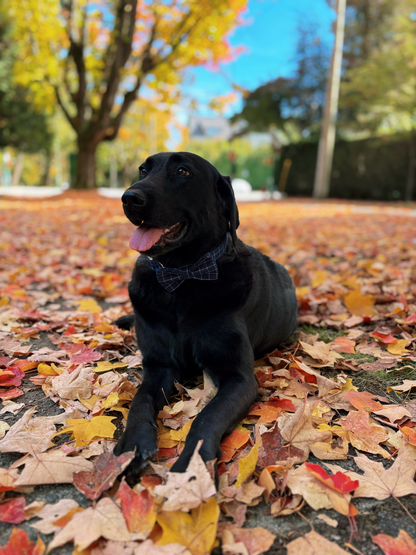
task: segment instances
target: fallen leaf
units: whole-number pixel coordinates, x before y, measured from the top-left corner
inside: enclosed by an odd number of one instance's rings
[[[102,416],[96,416],[89,421],[85,419],[66,419],[67,426],[65,426],[58,431],[55,435],[59,435],[63,433],[71,433],[71,438],[76,440],[76,446],[80,447],[88,445],[94,438],[112,438],[117,427],[112,422],[116,417]]]
[[[73,483],[75,487],[90,499],[94,500],[99,498],[104,491],[110,489],[117,477],[128,465],[134,457],[134,451],[122,453],[118,458],[111,451],[106,450],[94,460],[92,471],[83,471],[75,473],[73,477]]]
[[[157,544],[162,546],[172,543],[178,543],[184,546],[192,546],[192,555],[205,555],[213,549],[215,542],[217,528],[217,524],[220,512],[218,504],[215,498],[211,497],[206,503],[202,503],[199,507],[191,510],[190,514],[180,511],[162,511],[157,514],[157,522],[161,527],[163,532],[161,539],[157,541]]]
[[[401,420],[406,417],[411,419],[411,413],[404,407],[400,405],[384,405],[383,409],[374,411],[374,414],[386,417],[392,424],[396,421]]]
[[[24,510],[26,505],[26,501],[24,497],[17,497],[4,502],[0,503],[0,521],[13,524],[19,524],[25,520],[25,514]]]
[[[343,471],[353,480],[359,480],[359,485],[354,493],[354,498],[359,497],[367,497],[382,500],[389,498],[390,496],[399,497],[416,493],[416,484],[414,477],[416,470],[416,462],[407,451],[405,448],[401,448],[393,465],[387,469],[384,468],[382,463],[372,461],[362,454],[354,458],[355,463],[364,473],[364,475],[358,474],[352,471]],[[333,471],[336,467],[327,463],[325,465]]]
[[[298,554],[307,555],[351,555],[346,551],[333,542],[330,541],[316,532],[312,531],[292,541],[287,546],[287,555],[300,555]]]
[[[68,513],[73,510],[79,508],[78,503],[72,499],[62,499],[54,504],[46,504],[37,512],[35,516],[41,519],[41,520],[29,525],[44,534],[50,534],[58,531],[62,528],[53,523],[55,522]]]
[[[387,350],[392,354],[398,356],[400,356],[404,354],[410,352],[405,348],[409,345],[410,341],[408,340],[396,340],[398,341],[394,344],[388,345]]]
[[[9,538],[8,543],[4,546],[0,546],[0,555],[43,555],[45,549],[45,545],[39,536],[36,544],[29,540],[27,533],[23,530],[14,527]]]
[[[154,544],[152,540],[147,540],[137,546],[134,551],[134,555],[194,555],[182,545],[178,543],[170,543],[162,546]],[[111,552],[107,555],[113,555]]]
[[[182,473],[170,472],[167,478],[167,483],[163,485],[159,485],[154,488],[154,493],[166,499],[162,507],[164,511],[188,511],[201,505],[202,502],[215,495],[216,491],[215,485],[207,468],[199,453],[203,441],[199,441],[191,458],[186,471]]]
[[[254,471],[257,463],[258,457],[259,443],[256,443],[250,451],[250,452],[246,457],[240,458],[238,462],[239,464],[238,476],[235,485],[238,488]]]
[[[335,351],[331,351],[331,344],[320,341],[315,342],[314,345],[310,345],[300,340],[300,343],[304,352],[305,352],[313,358],[321,362],[326,365],[330,366],[334,366],[337,359],[342,358],[342,355]]]
[[[344,296],[344,302],[350,313],[356,316],[373,316],[377,313],[374,308],[375,298],[371,295],[362,295],[360,289],[356,289]]]
[[[238,450],[245,446],[248,441],[250,437],[250,431],[246,429],[235,429],[232,433],[225,437],[221,444],[222,455],[218,462],[219,463],[224,462],[228,462],[237,455]]]
[[[416,380],[410,380],[404,379],[403,384],[399,386],[394,386],[390,389],[401,392],[406,392],[410,390],[415,387],[416,387]],[[389,388],[386,389],[389,390]]]
[[[91,396],[92,388],[92,380],[94,373],[91,368],[85,368],[80,364],[77,368],[70,373],[67,369],[61,374],[51,379],[51,393],[63,399],[70,399],[74,400],[78,398],[78,396],[86,399]]]
[[[371,412],[380,410],[384,408],[380,402],[374,400],[374,395],[368,392],[362,392],[351,389],[344,396],[357,410],[362,411]]]
[[[140,535],[139,539],[143,540],[147,538],[153,529],[156,519],[156,513],[154,507],[154,499],[150,492],[145,488],[137,492],[130,488],[123,478],[117,493],[117,502],[120,506],[127,524],[129,532]]]
[[[316,518],[320,519],[328,525],[334,528],[336,528],[338,525],[338,521],[329,517],[325,514],[319,514]]]
[[[74,515],[70,522],[60,531],[57,533],[52,541],[48,546],[49,551],[70,541],[73,541],[76,548],[80,551],[84,550],[95,541],[101,537],[111,540],[124,541],[130,541],[130,536],[122,512],[116,503],[111,498],[102,498],[96,505]]]
[[[390,456],[388,452],[379,445],[381,442],[385,442],[388,438],[388,435],[381,425],[372,424],[369,419],[368,413],[363,411],[351,411],[346,418],[341,418],[340,423],[343,429],[348,430],[348,438],[351,444],[359,450],[375,454],[379,454],[386,458]]]
[[[261,527],[257,527],[246,529],[233,526],[227,526],[222,532],[222,550],[225,555],[229,555],[243,552],[235,550],[238,549],[238,544],[242,544],[246,549],[246,553],[249,555],[259,555],[268,551],[274,543],[276,536],[267,530]]]
[[[378,545],[385,555],[416,555],[416,545],[412,538],[408,535],[406,531],[400,530],[397,538],[392,537],[384,534],[379,534],[375,536],[372,536],[372,542]]]
[[[25,467],[14,483],[15,487],[22,486],[61,483],[72,483],[74,473],[81,471],[91,471],[93,467],[93,463],[80,456],[73,457],[67,456],[60,450],[54,450],[44,453],[39,453],[25,459],[24,460]]]
[[[318,403],[316,401],[310,402],[305,400],[299,407],[295,414],[283,416],[278,419],[277,423],[285,443],[303,451],[303,460],[306,460],[310,451],[310,445],[320,441],[326,441],[332,437],[331,432],[317,430],[313,427],[311,418],[314,410]]]
[[[355,352],[355,346],[356,342],[355,341],[344,336],[340,337],[338,337],[333,341],[330,344],[332,348],[333,351],[335,351],[339,353],[343,353],[354,354]]]

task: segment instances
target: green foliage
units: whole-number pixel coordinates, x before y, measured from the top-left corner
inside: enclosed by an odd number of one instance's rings
[[[10,38],[10,23],[0,13],[0,148],[10,146],[24,152],[38,152],[42,150],[49,151],[51,147],[52,135],[48,127],[47,117],[33,105],[30,91],[26,88],[15,84],[12,73],[15,59],[18,53],[17,46]]]
[[[329,197],[351,199],[392,200],[404,200],[408,160],[408,136],[404,135],[399,136],[392,135],[388,136],[357,141],[336,141]],[[289,145],[283,148],[282,159],[288,158],[292,160],[292,165],[290,170],[286,187],[286,192],[293,196],[311,196],[313,187],[317,152],[317,142],[304,142],[294,145]]]
[[[230,151],[236,153],[236,169],[234,177],[246,179],[251,185],[253,189],[259,189],[268,186],[272,177],[271,156],[270,147],[266,144],[257,147],[253,147],[248,140],[240,138],[229,142],[224,140],[220,141],[214,139],[201,141],[193,140],[188,142],[184,148],[187,150],[205,158],[218,169],[221,174],[229,176],[232,172],[232,165],[228,158]]]

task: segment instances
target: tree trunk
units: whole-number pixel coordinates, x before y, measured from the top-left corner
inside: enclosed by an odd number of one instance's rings
[[[12,186],[17,185],[19,185],[19,183],[21,176],[23,168],[24,153],[23,152],[19,150],[16,159],[16,161],[12,176],[11,184]]]
[[[40,184],[43,186],[48,186],[49,184],[50,172],[52,161],[52,150],[49,150],[45,152],[45,162]]]
[[[97,145],[92,145],[90,144],[86,145],[78,144],[78,151],[76,167],[76,178],[72,188],[79,189],[92,189],[96,187],[95,174],[96,170],[95,161],[96,149]]]
[[[415,176],[415,167],[416,143],[415,130],[416,129],[412,128],[409,144],[409,153],[408,174],[407,178],[405,196],[405,200],[409,202],[412,201],[413,195],[414,184]]]

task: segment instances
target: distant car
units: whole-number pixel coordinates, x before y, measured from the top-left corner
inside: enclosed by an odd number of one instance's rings
[[[249,193],[252,191],[252,187],[249,182],[244,179],[238,178],[232,180],[232,186],[235,194],[236,193]]]

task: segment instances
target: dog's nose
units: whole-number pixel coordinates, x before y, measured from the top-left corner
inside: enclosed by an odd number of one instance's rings
[[[142,191],[138,190],[126,190],[122,196],[122,202],[124,206],[128,206],[139,207],[143,206],[146,202],[146,196]]]

